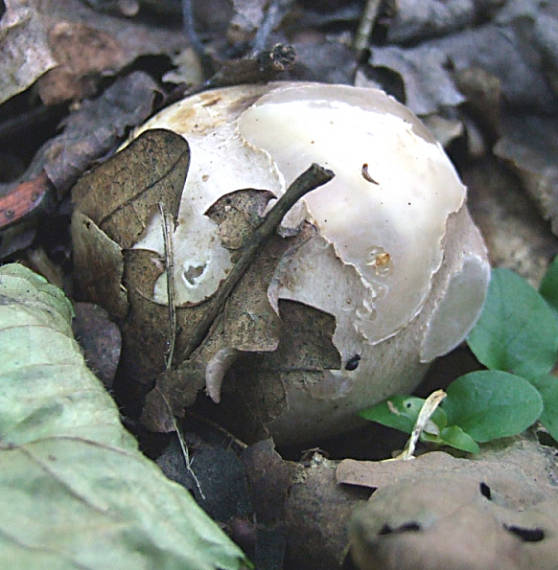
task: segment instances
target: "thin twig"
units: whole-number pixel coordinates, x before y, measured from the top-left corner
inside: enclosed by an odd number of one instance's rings
[[[180,362],[187,360],[195,349],[202,343],[215,319],[222,310],[224,304],[236,285],[248,268],[263,245],[276,230],[285,215],[300,198],[309,192],[326,183],[333,178],[334,172],[312,163],[312,166],[308,169],[293,182],[285,193],[276,203],[243,247],[240,256],[227,277],[217,291],[214,297],[208,302],[208,306],[200,321],[193,331],[189,341],[181,354]]]
[[[206,501],[206,497],[202,490],[201,485],[196,475],[191,466],[191,462],[188,448],[185,441],[183,436],[174,416],[173,417],[173,422],[174,426],[185,462],[186,468],[194,480],[199,493],[202,500]]]
[[[359,55],[367,49],[380,5],[381,0],[367,0],[353,42],[353,48],[357,53]]]
[[[294,0],[272,0],[269,5],[269,6],[252,42],[251,52],[251,56],[255,57],[264,49],[273,30],[280,22],[283,16],[288,11]]]
[[[183,25],[185,33],[193,49],[198,56],[206,77],[211,76],[214,72],[214,67],[211,56],[210,56],[196,31],[192,4],[192,0],[181,0]]]
[[[193,479],[195,483],[202,500],[206,498],[201,487],[201,485],[196,475],[191,466],[191,462],[188,448],[179,426],[174,415],[171,407],[164,393],[156,386],[155,389],[159,394],[167,408],[169,416],[172,421],[174,431],[176,432],[179,443],[185,462],[186,469]]]
[[[168,309],[169,311],[169,347],[166,356],[166,371],[171,368],[173,359],[176,337],[176,319],[175,296],[174,267],[174,255],[172,242],[173,218],[166,211],[162,202],[159,202],[158,205],[162,220],[162,228],[164,240],[164,246],[166,273]],[[184,459],[187,471],[189,472],[195,483],[202,500],[206,500],[200,483],[195,473],[192,469],[189,451],[171,407],[166,397],[160,389],[156,388],[164,402],[176,433]]]
[[[174,254],[172,240],[172,234],[174,229],[172,217],[165,210],[163,205],[160,201],[158,204],[162,220],[162,228],[164,240],[164,247],[166,274],[168,307],[169,317],[169,345],[166,354],[166,370],[170,369],[173,361],[176,338],[176,319],[175,296],[174,265]]]

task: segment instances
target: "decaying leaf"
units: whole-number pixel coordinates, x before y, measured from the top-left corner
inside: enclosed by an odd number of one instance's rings
[[[118,244],[112,240],[89,218],[76,210],[73,215],[72,222],[72,237],[75,259],[74,268],[79,286],[78,296],[102,305],[108,312],[116,318],[122,318],[128,313],[128,305],[126,292],[121,285],[121,281],[123,273],[123,260],[122,251]]]
[[[44,170],[56,190],[59,197],[64,195],[77,178],[90,166],[93,161],[100,158],[114,147],[130,127],[137,125],[151,113],[155,96],[160,91],[155,81],[144,72],[133,72],[118,79],[96,99],[83,101],[78,110],[71,113],[62,123],[63,132],[49,141],[40,149],[32,163],[26,176],[36,174]]]
[[[119,361],[121,346],[121,334],[117,325],[109,319],[107,312],[97,305],[90,303],[74,303],[75,316],[72,326],[73,332],[81,347],[88,365],[107,389],[111,388]]]
[[[450,74],[447,69],[447,54],[435,44],[406,49],[395,46],[388,46],[374,50],[371,59],[372,66],[384,67],[394,70],[399,73],[402,78],[405,89],[405,102],[416,114],[425,115],[436,112],[444,106],[457,106],[465,100],[454,84]]]
[[[185,140],[169,131],[162,130],[145,134],[120,153],[116,159],[105,162],[90,173],[85,174],[73,188],[72,198],[77,210],[94,220],[101,230],[125,249],[130,248],[136,243],[156,211],[158,204],[162,203],[176,221],[181,192],[176,190],[183,185],[189,164],[189,149]]]
[[[324,369],[339,369],[341,362],[340,355],[332,341],[335,325],[335,318],[327,313],[301,303],[281,299],[279,303],[279,313],[281,324],[278,347],[276,351],[266,354],[242,354],[237,360],[229,382],[224,387],[225,406],[220,407],[217,413],[247,441],[255,441],[269,436],[268,426],[287,408],[298,414],[301,429],[310,430],[314,424],[313,419],[305,416],[303,403],[292,400],[288,405],[286,383],[304,385],[316,399],[320,400],[320,391],[326,399],[335,388],[321,381]],[[256,367],[258,374],[249,374]]]
[[[240,266],[248,250],[252,249],[255,255],[251,263],[243,269],[238,282],[223,300],[223,307],[219,307],[221,292],[227,284],[228,278],[215,295],[202,304],[177,308],[179,322],[183,322],[177,340],[178,370],[168,370],[158,378],[155,389],[148,393],[141,421],[150,429],[169,431],[173,425],[168,412],[181,416],[185,407],[193,403],[196,392],[205,384],[209,396],[217,403],[221,398],[221,387],[226,372],[242,353],[280,352],[280,316],[285,327],[284,314],[278,315],[268,298],[267,289],[280,258],[298,240],[304,240],[303,234],[289,239],[272,236],[256,248],[255,235],[263,226],[263,211],[272,194],[266,191],[243,190],[226,195],[215,203],[208,211],[208,215],[218,223],[218,233],[225,247],[230,247],[235,265],[229,276]],[[269,418],[262,418],[250,411],[249,415],[255,423],[247,421],[240,431],[251,434],[247,437],[252,440],[255,433],[268,433],[262,427]],[[265,376],[266,385],[275,385],[279,393],[278,400],[279,410],[284,404],[283,392],[280,384]],[[213,315],[207,333],[203,332],[199,341],[193,343],[208,315]],[[333,327],[326,327],[325,336],[333,334]],[[338,353],[332,345],[336,358],[334,365],[338,366]],[[235,383],[233,391],[245,391]],[[301,331],[304,342],[299,346],[305,346],[307,339]],[[242,408],[246,402],[237,404]],[[235,407],[228,405],[230,412]],[[333,316],[325,316],[334,321]]]
[[[120,425],[118,409],[101,384],[87,368],[71,332],[72,307],[61,291],[21,265],[6,265],[0,269],[0,380],[2,387],[0,402],[0,505],[12,514],[0,523],[0,563],[3,567],[96,568],[180,567],[204,570],[241,568],[246,561],[240,551],[203,512],[184,489],[164,477],[158,468],[138,451],[136,441]]]
[[[438,39],[431,39],[413,47],[387,46],[374,48],[369,64],[373,66],[387,67],[400,75],[405,87],[405,102],[418,114],[431,113],[443,105],[455,106],[465,99],[455,87],[453,74],[471,68],[479,68],[499,79],[502,93],[507,103],[513,106],[530,106],[542,111],[552,112],[555,102],[555,95],[547,80],[546,67],[548,44],[537,45],[538,23],[553,18],[550,6],[540,10],[533,5],[541,3],[534,2],[513,3],[517,9],[503,10],[497,15],[496,22],[458,31]]]
[[[463,177],[471,195],[470,204],[472,214],[482,232],[490,253],[490,261],[495,266],[509,268],[528,279],[533,286],[537,287],[546,270],[549,260],[558,253],[558,239],[551,232],[548,226],[538,214],[515,176],[505,169],[503,164],[494,158],[489,158],[464,168]]]
[[[186,175],[189,157],[187,145],[183,139],[168,132],[155,135],[149,134],[140,138],[113,161],[108,161],[81,179],[74,188],[73,199],[76,204],[72,225],[73,242],[77,252],[76,259],[77,280],[85,298],[97,302],[119,318],[123,318],[128,311],[125,291],[121,283],[124,270],[122,248],[130,247],[141,234],[160,201],[175,217],[180,196],[180,188]],[[133,213],[125,223],[120,222],[129,211]],[[93,179],[97,183],[95,192],[90,191]],[[103,285],[99,288],[95,285],[101,276]]]
[[[79,99],[95,94],[97,79],[102,73],[111,73],[123,66],[126,59],[124,51],[118,41],[109,34],[83,23],[76,22],[60,21],[52,26],[48,34],[48,42],[58,65],[39,80],[38,89],[42,100],[47,104],[53,104],[70,99]]]
[[[24,6],[18,6],[18,2],[8,2],[8,19],[3,18],[4,33],[3,44],[11,72],[5,76],[11,78],[2,90],[10,96],[26,88],[38,78],[39,93],[45,104],[52,104],[70,99],[81,99],[94,93],[102,76],[115,74],[139,56],[144,55],[170,54],[186,46],[186,38],[181,31],[152,25],[148,26],[132,19],[121,18],[92,10],[86,3],[78,0],[28,0]]]
[[[4,0],[6,10],[0,21],[0,59],[3,67],[0,76],[0,103],[28,88],[41,75],[56,65],[56,61],[48,47],[46,25],[40,14],[32,4],[15,0]]]
[[[169,323],[168,306],[154,298],[153,291],[170,261],[150,241],[136,245],[147,227],[157,221],[156,208],[161,202],[176,221],[179,201],[188,167],[188,146],[185,140],[166,130],[152,130],[143,134],[113,158],[82,177],[72,192],[76,206],[72,226],[76,255],[76,277],[82,293],[110,310],[121,321],[125,350],[121,364],[132,384],[126,391],[136,408],[141,408],[146,393],[153,388],[154,379],[161,374],[145,403],[142,420],[149,428],[158,431],[174,430],[172,417],[183,413],[185,407],[192,404],[198,391],[205,384],[214,401],[219,401],[223,376],[240,351],[275,351],[279,343],[279,318],[267,295],[267,288],[280,258],[296,238],[267,237],[276,226],[268,223],[273,215],[278,225],[297,192],[306,191],[324,175],[328,181],[332,174],[317,167],[310,169],[264,219],[264,209],[273,195],[270,191],[244,190],[229,193],[218,200],[207,210],[207,218],[217,225],[217,233],[233,264],[229,277],[236,280],[226,279],[215,296],[192,303],[182,303],[176,300],[176,332],[160,323]],[[174,268],[174,279],[194,283],[206,267],[206,262],[194,260]],[[174,342],[174,368],[168,371],[165,358],[170,342]],[[107,272],[112,272],[98,288],[94,282]],[[333,349],[336,358],[323,364],[339,366],[337,350]],[[327,326],[326,334],[333,334],[333,326]],[[189,221],[181,218],[179,223],[188,226]]]
[[[505,445],[498,444],[486,449],[474,459],[457,459],[443,452],[426,453],[413,461],[361,462],[352,460],[342,460],[337,469],[337,482],[377,488],[366,506],[354,513],[350,528],[350,538],[353,557],[362,570],[385,569],[429,569],[456,568],[481,569],[496,567],[505,569],[554,568],[558,525],[553,513],[558,506],[555,488],[558,472],[553,450],[528,439],[519,438]]]
[[[511,162],[529,194],[535,201],[543,217],[550,221],[553,233],[558,236],[558,141],[556,135],[558,131],[558,120],[554,117],[531,115],[524,115],[517,116],[506,116],[502,122],[502,136],[495,146],[494,151],[496,155]]]
[[[397,0],[394,7],[394,14],[389,20],[387,37],[389,42],[398,43],[413,42],[430,37],[444,35],[471,25],[478,19],[485,17],[491,5],[495,7],[501,4],[500,0],[485,0],[478,2],[471,2],[467,0],[424,0],[418,3],[411,0]]]

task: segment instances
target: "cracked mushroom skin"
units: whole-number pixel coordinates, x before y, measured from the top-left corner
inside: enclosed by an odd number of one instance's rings
[[[213,294],[232,266],[229,250],[220,242],[217,226],[205,213],[221,196],[242,188],[267,189],[278,197],[313,161],[334,171],[334,179],[306,196],[284,217],[282,235],[294,234],[304,220],[316,228],[310,238],[287,251],[278,262],[266,293],[277,314],[287,301],[320,310],[336,319],[331,341],[340,355],[341,368],[306,372],[302,368],[271,370],[264,353],[252,361],[246,353],[232,368],[240,366],[239,383],[224,381],[224,406],[241,391],[243,401],[281,444],[309,440],[350,429],[359,423],[356,412],[395,393],[406,393],[417,387],[431,360],[450,351],[464,339],[481,313],[490,275],[485,246],[465,207],[466,191],[448,157],[419,120],[406,108],[380,90],[311,83],[276,83],[225,88],[192,96],[159,113],[135,134],[151,128],[166,128],[186,137],[191,149],[191,162],[174,237],[177,304],[199,303]],[[136,247],[164,253],[159,219],[156,214]],[[166,302],[166,277],[162,274],[155,286],[154,299]],[[283,329],[279,343],[290,332]]]

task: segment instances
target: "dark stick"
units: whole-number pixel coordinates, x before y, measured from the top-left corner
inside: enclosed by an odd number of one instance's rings
[[[334,176],[333,172],[316,164],[313,164],[291,184],[283,196],[281,196],[262,222],[256,229],[248,241],[244,246],[238,260],[227,277],[217,291],[214,297],[208,302],[208,306],[181,355],[181,361],[187,360],[193,352],[202,342],[206,336],[212,324],[221,311],[227,299],[256,256],[261,247],[274,233],[285,215],[298,200],[306,194],[331,180]]]
[[[183,25],[185,33],[192,47],[199,58],[206,77],[214,73],[214,68],[213,63],[205,47],[201,41],[195,29],[195,25],[192,4],[192,0],[181,0]]]
[[[293,2],[293,0],[272,0],[260,25],[252,42],[251,55],[252,57],[256,57],[266,46],[269,37],[284,15],[288,10]]]

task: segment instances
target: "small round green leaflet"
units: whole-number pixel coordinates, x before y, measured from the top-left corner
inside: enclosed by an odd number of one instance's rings
[[[423,433],[421,436],[421,441],[432,443],[441,446],[445,445],[474,454],[478,453],[481,450],[479,446],[469,434],[464,431],[459,426],[454,425],[446,427],[441,430],[439,435],[434,435],[427,433]]]
[[[471,436],[460,427],[455,425],[446,427],[442,430],[439,437],[441,441],[439,442],[442,444],[448,445],[454,448],[474,454],[479,452],[480,450],[478,445]]]
[[[381,424],[404,432],[410,434],[414,427],[421,409],[425,401],[422,397],[406,396],[396,395],[383,402],[359,412],[360,416],[368,420],[377,422]],[[428,433],[432,432],[438,434],[447,424],[445,412],[441,408],[437,408],[427,425],[425,431]]]
[[[501,371],[478,371],[461,376],[448,386],[446,399],[442,405],[447,417],[449,425],[458,425],[477,442],[484,442],[521,433],[538,419],[543,409],[543,401],[538,391],[526,379]]]
[[[523,279],[508,269],[494,269],[484,309],[479,321],[468,337],[469,346],[479,361],[489,369],[505,371],[531,378],[545,374],[550,371],[558,356],[558,320],[549,306],[539,294]]]

